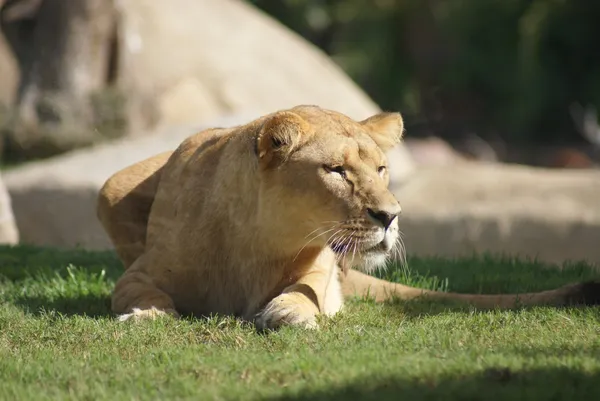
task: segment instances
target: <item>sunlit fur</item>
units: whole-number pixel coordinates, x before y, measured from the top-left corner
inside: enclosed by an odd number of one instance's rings
[[[344,297],[369,295],[379,302],[394,297],[409,299],[424,295],[436,298],[463,300],[482,307],[511,307],[517,302],[532,304],[563,302],[573,288],[533,294],[487,296],[426,291],[377,279],[354,269],[359,268],[369,272],[384,265],[387,258],[394,255],[402,260],[404,252],[398,229],[400,205],[388,188],[389,176],[385,152],[399,142],[403,133],[402,117],[396,113],[380,113],[364,121],[355,121],[339,113],[312,106],[300,106],[270,114],[238,127],[206,130],[188,138],[174,151],[165,152],[128,167],[109,178],[99,193],[98,216],[126,269],[116,284],[112,296],[112,309],[124,320],[188,313],[197,315],[230,314],[254,321],[259,328],[274,328],[284,324],[316,328],[318,315],[334,315],[342,309]]]

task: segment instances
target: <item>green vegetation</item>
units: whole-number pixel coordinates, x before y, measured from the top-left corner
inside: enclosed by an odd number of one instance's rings
[[[595,43],[600,35],[600,2],[585,0],[556,1],[540,0],[471,0],[449,1],[395,0],[248,0],[326,52],[362,87],[384,108],[403,111],[410,125],[426,123],[440,135],[448,137],[473,132],[493,138],[497,135],[505,140],[541,142],[581,140],[570,114],[570,107],[575,102],[600,106],[600,54]],[[417,131],[409,126],[408,134],[413,135]]]
[[[229,317],[178,320],[164,319],[136,324],[116,322],[109,311],[109,294],[122,269],[113,252],[62,251],[27,247],[0,248],[0,400],[88,399],[93,400],[201,399],[372,400],[600,400],[600,307],[536,308],[508,311],[478,312],[466,307],[417,302],[378,305],[362,300],[350,301],[346,313],[323,323],[323,330],[316,332],[287,328],[268,334],[258,334],[252,325]],[[591,267],[576,263],[561,270],[535,262],[487,257],[456,260],[409,258],[409,269],[391,268],[389,277],[425,287],[448,290],[492,292],[547,289],[565,283],[595,277]]]

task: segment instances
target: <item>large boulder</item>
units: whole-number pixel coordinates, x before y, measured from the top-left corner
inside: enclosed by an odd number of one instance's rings
[[[3,122],[3,115],[8,108],[13,104],[20,78],[18,66],[15,58],[11,51],[7,42],[1,31],[0,33],[0,126]],[[0,0],[0,7],[2,4],[2,0]]]
[[[525,256],[553,263],[584,260],[600,266],[600,191],[600,172],[596,170],[573,170],[541,169],[514,165],[467,163],[447,167],[423,168],[402,185],[392,182],[392,187],[403,207],[401,229],[405,234],[405,241],[408,252],[417,255],[456,257],[486,252]]]
[[[244,112],[263,114],[301,104],[314,104],[339,111],[357,119],[365,118],[378,111],[378,106],[323,52],[272,18],[246,2],[235,0],[173,0],[165,1],[130,0],[116,2],[119,18],[117,83],[131,98],[132,104],[142,117],[152,115],[165,124],[191,124],[203,123],[225,114]]]

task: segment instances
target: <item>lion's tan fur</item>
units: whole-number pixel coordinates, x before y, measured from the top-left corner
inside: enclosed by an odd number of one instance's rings
[[[311,243],[307,240],[311,230],[326,221],[338,221],[366,207],[396,207],[397,202],[389,191],[387,174],[378,177],[374,172],[379,165],[386,165],[384,152],[400,141],[403,131],[402,119],[399,114],[382,113],[362,122],[356,122],[341,114],[311,106],[301,106],[267,115],[240,127],[206,130],[188,138],[173,152],[166,152],[130,166],[110,177],[99,193],[98,215],[126,269],[115,288],[112,300],[113,310],[125,317],[152,316],[162,313],[231,314],[255,320],[260,326],[275,327],[284,323],[315,327],[317,314],[334,314],[342,308],[343,297],[370,295],[380,302],[393,297],[410,299],[423,295],[438,298],[463,300],[481,307],[512,307],[517,302],[528,304],[562,303],[572,287],[533,294],[488,296],[431,292],[383,281],[352,269],[346,274],[340,273],[339,260],[324,236]],[[346,163],[357,168],[351,177],[352,191],[327,176],[316,178],[318,167],[324,163]],[[355,230],[370,230],[362,221]]]

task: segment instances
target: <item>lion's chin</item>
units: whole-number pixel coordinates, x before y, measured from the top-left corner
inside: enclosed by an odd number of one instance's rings
[[[371,273],[375,271],[386,267],[389,253],[382,248],[376,246],[355,254],[350,258],[346,258],[342,257],[340,261],[343,269],[351,268],[362,271],[366,273]]]
[[[388,259],[389,253],[383,250],[378,249],[374,249],[361,253],[361,254],[357,261],[358,263],[357,268],[367,273],[371,273],[377,270],[385,268]]]

